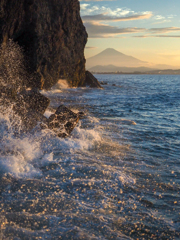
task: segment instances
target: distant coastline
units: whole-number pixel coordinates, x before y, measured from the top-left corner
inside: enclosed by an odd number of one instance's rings
[[[92,74],[117,74],[121,75],[119,74],[137,75],[180,75],[180,69],[174,70],[170,69],[166,69],[164,70],[156,70],[144,72],[137,71],[131,72],[122,72],[118,71],[114,72],[101,72],[91,71]]]

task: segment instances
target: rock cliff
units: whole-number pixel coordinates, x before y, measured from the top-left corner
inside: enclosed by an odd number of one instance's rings
[[[10,39],[17,43],[23,49],[27,66],[29,73],[34,74],[34,78],[29,78],[27,85],[31,87],[45,88],[49,88],[53,85],[60,79],[64,78],[68,80],[70,86],[83,86],[85,79],[85,66],[84,49],[87,39],[87,34],[80,17],[80,8],[78,0],[17,0],[0,0],[0,44],[5,47]]]

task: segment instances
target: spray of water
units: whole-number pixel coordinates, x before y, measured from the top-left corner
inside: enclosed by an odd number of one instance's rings
[[[13,88],[16,92],[20,91],[25,84],[27,79],[27,74],[25,70],[25,68],[23,50],[18,44],[14,42],[10,39],[6,44],[2,44],[0,48],[0,87],[4,87]]]

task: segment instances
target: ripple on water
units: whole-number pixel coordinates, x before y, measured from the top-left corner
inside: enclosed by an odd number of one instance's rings
[[[12,126],[11,115],[0,115],[0,178],[0,222],[1,226],[0,238],[19,239],[149,239],[180,239],[179,203],[180,196],[179,167],[179,149],[178,120],[178,107],[177,102],[179,98],[177,93],[175,98],[169,95],[168,100],[163,106],[164,92],[161,96],[151,91],[156,91],[158,86],[156,81],[152,84],[153,79],[157,80],[155,76],[139,76],[135,79],[128,75],[116,79],[122,87],[117,89],[110,84],[105,87],[104,91],[98,90],[66,89],[60,92],[54,90],[44,93],[52,98],[52,104],[46,113],[46,117],[52,113],[60,101],[75,109],[86,109],[87,116],[74,130],[71,137],[67,139],[59,139],[49,130],[34,130],[33,134],[13,135],[13,127],[19,128],[17,124]],[[163,112],[166,107],[166,116],[163,116]],[[74,102],[78,102],[79,106],[74,106]],[[171,108],[176,105],[176,112]],[[176,93],[179,87],[176,82]],[[68,96],[69,91],[74,93]],[[175,99],[176,103],[170,104]],[[114,77],[110,81],[115,81]],[[147,93],[144,89],[148,89]]]

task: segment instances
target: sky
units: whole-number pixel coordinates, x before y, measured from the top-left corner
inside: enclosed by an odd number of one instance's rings
[[[85,49],[85,57],[88,58],[97,54],[107,48],[113,48],[123,53],[154,64],[165,64],[180,67],[180,0],[108,0],[104,1],[100,0],[80,0],[81,14],[82,19],[88,34],[88,42]]]

